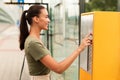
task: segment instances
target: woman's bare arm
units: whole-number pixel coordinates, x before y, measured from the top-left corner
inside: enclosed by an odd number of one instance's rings
[[[57,62],[49,55],[47,55],[41,59],[40,60],[45,66],[57,73],[61,73],[65,71],[73,62],[84,49],[86,46],[91,45],[91,40],[89,38],[90,34],[88,35],[82,40],[81,44],[72,54],[62,61],[61,62]]]

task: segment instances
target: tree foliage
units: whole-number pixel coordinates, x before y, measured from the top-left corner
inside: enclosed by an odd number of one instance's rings
[[[90,2],[86,3],[85,4],[85,12],[96,11],[117,11],[117,0],[91,0]]]

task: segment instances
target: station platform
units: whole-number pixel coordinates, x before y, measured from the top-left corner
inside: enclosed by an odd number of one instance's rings
[[[19,80],[20,75],[23,63],[25,53],[19,49],[19,28],[14,25],[6,25],[0,24],[0,80]],[[76,78],[75,79],[76,80],[77,80],[76,77],[77,78],[75,74],[77,71],[76,66],[78,65],[74,64],[71,67],[62,74],[58,74],[54,72],[51,71],[51,80],[73,80],[72,78]],[[21,80],[30,80],[29,71],[28,73],[28,68],[26,60],[25,61],[25,62],[22,75]],[[55,54],[57,55],[53,57],[58,61],[62,61],[61,60],[66,57],[62,57],[65,55],[69,55],[68,54],[64,54],[63,56],[60,57],[59,55],[61,54]],[[72,75],[74,76],[69,76],[72,74],[70,73],[74,73]],[[67,53],[71,53],[69,51],[69,49]],[[58,51],[58,49],[55,50]],[[71,44],[70,42],[69,44]]]
[[[19,80],[19,78],[23,62],[24,56],[24,51],[20,51],[19,48],[19,44],[18,40],[19,36],[19,32],[18,27],[17,27],[13,25],[8,25],[0,24],[0,80]],[[25,61],[25,65],[24,67],[22,76],[22,80],[30,80],[28,72],[27,64]]]

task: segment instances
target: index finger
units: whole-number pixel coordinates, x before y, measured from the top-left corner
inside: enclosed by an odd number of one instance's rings
[[[94,35],[91,33],[89,33],[84,37],[88,37]]]

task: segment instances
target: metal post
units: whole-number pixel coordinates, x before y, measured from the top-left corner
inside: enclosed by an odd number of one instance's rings
[[[79,27],[78,30],[79,28],[79,37],[78,35],[79,39],[79,46],[81,42],[81,13],[84,13],[85,11],[85,0],[79,0],[79,25],[78,23]],[[80,55],[79,57],[78,60],[79,58],[78,63],[78,69],[79,67],[78,75],[79,73],[78,77],[79,79],[78,80],[80,79]]]
[[[81,14],[85,12],[85,0],[79,0],[79,43],[80,45],[81,37],[80,38],[81,35]]]
[[[41,3],[43,3],[43,0],[41,0]]]
[[[117,0],[118,5],[117,3],[118,11],[120,11],[120,0]]]
[[[49,27],[48,25],[47,36],[47,47],[49,50]],[[49,8],[47,3],[47,10],[49,14]]]

